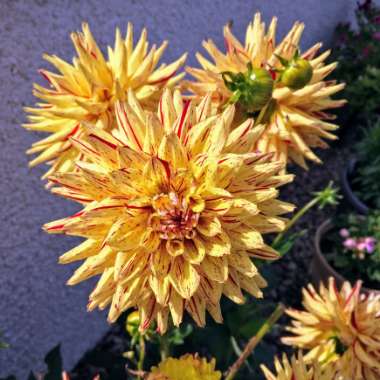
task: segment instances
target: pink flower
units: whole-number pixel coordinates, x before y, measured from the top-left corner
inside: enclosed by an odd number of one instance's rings
[[[339,231],[341,237],[346,238],[350,236],[350,234],[348,230],[349,229],[343,228]]]
[[[365,246],[365,250],[366,248],[367,253],[373,253],[376,247],[376,239],[372,237],[366,237],[364,240]]]
[[[355,249],[357,247],[357,243],[355,239],[351,238],[347,238],[349,239],[344,240],[343,244],[345,248],[350,249]]]
[[[365,251],[367,246],[365,242],[364,241],[360,241],[356,246],[356,248],[360,251]]]

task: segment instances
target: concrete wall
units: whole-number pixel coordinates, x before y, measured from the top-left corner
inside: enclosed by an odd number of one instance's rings
[[[308,26],[302,45],[306,46],[318,40],[328,41],[338,21],[345,20],[352,12],[355,0],[212,0],[155,0],[144,1],[130,0],[51,1],[45,0],[0,0],[0,207],[0,327],[12,348],[0,352],[0,377],[14,372],[23,380],[30,369],[39,367],[46,352],[58,342],[62,342],[65,365],[68,369],[103,335],[107,328],[104,314],[86,314],[86,300],[90,284],[70,288],[63,285],[74,267],[56,265],[57,257],[75,243],[75,239],[47,235],[39,228],[43,223],[66,215],[75,209],[72,204],[49,194],[38,180],[44,168],[29,170],[24,152],[39,136],[25,131],[18,126],[25,120],[22,107],[33,103],[31,92],[32,82],[39,80],[37,70],[43,64],[41,56],[44,52],[54,53],[67,59],[71,58],[73,51],[69,38],[70,31],[78,29],[82,20],[88,21],[101,46],[113,42],[114,28],[118,25],[125,29],[128,20],[132,21],[139,31],[145,24],[149,29],[151,42],[158,42],[169,38],[170,45],[165,58],[171,59],[180,55],[185,48],[190,52],[188,63],[195,64],[194,54],[199,48],[203,38],[212,37],[222,46],[222,26],[232,18],[234,22],[234,31],[242,38],[245,27],[256,10],[262,11],[267,21],[273,15],[279,16],[279,30],[282,35],[296,19],[304,20]]]

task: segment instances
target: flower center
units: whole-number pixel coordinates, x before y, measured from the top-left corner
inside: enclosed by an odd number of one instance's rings
[[[199,213],[194,212],[189,206],[189,205],[185,198],[179,196],[174,192],[169,192],[171,193],[157,195],[153,198],[152,205],[155,211],[152,215],[150,221],[150,226],[159,233],[161,238],[166,240],[177,239],[181,239],[185,238],[189,239],[193,238],[195,233],[194,229],[198,223]]]

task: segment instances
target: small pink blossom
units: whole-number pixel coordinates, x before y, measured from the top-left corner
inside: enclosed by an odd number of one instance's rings
[[[357,247],[357,243],[355,239],[351,238],[347,238],[343,243],[344,247],[346,247],[348,249],[355,249]]]
[[[365,242],[364,241],[360,241],[356,246],[356,247],[358,250],[363,252],[364,251],[365,251],[367,246]]]
[[[376,247],[376,239],[372,237],[366,237],[364,240],[364,242],[366,246],[366,248],[365,248],[368,253],[373,253]]]
[[[349,229],[343,228],[339,231],[341,237],[346,238],[350,236],[350,234],[348,230]]]

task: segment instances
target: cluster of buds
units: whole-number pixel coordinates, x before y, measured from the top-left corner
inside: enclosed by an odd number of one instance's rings
[[[258,111],[264,111],[264,114],[270,112],[270,104],[274,102],[272,96],[275,84],[277,83],[293,90],[298,90],[306,86],[310,81],[313,75],[313,69],[308,60],[301,58],[298,48],[290,61],[281,56],[275,55],[282,65],[282,69],[269,68],[268,70],[262,67],[254,67],[250,61],[247,65],[247,71],[244,73],[234,73],[230,71],[226,71],[221,73],[224,82],[226,86],[232,93],[229,103],[237,103],[249,114]]]
[[[375,251],[377,240],[373,237],[351,237],[348,229],[342,228],[339,233],[341,237],[344,238],[343,245],[345,249],[353,252],[356,258],[363,260],[367,254],[371,254]]]

